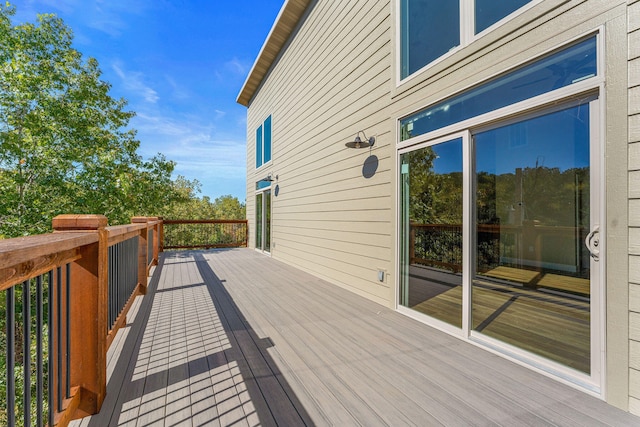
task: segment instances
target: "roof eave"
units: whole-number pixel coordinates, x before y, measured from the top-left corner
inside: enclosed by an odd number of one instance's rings
[[[311,0],[286,0],[281,9],[245,81],[236,101],[240,104],[247,107],[269,70],[280,53],[299,22]]]

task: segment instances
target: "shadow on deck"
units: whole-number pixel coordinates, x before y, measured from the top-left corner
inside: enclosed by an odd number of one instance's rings
[[[268,425],[294,426],[303,425],[510,425],[639,425],[640,419],[612,407],[606,403],[413,320],[310,275],[248,249],[164,253],[152,277],[147,297],[140,299],[127,324],[110,349],[107,396],[100,414],[74,423],[81,426]]]
[[[110,366],[107,398],[100,414],[81,421],[78,425],[96,426],[205,425],[314,425],[309,416],[267,351],[273,344],[269,338],[259,338],[224,287],[223,282],[210,267],[202,253],[192,252],[175,252],[163,257],[152,277],[147,299],[140,299],[135,316],[137,323],[133,327],[131,322],[120,340],[115,365]]]

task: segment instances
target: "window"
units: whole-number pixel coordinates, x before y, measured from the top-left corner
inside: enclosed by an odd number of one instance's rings
[[[415,1],[403,0],[401,4],[402,28],[402,78],[405,78],[460,44],[460,29],[459,20],[460,10],[459,3],[455,2],[438,0],[419,0]]]
[[[256,131],[256,169],[271,161],[272,141],[272,133],[271,116],[268,116],[260,127]]]
[[[401,120],[401,141],[436,130],[455,123],[552,91],[595,76],[597,72],[596,49],[596,37],[594,36],[569,47],[467,91],[438,103]]]
[[[474,21],[475,25],[474,34],[477,34],[481,32],[516,10],[530,2],[532,0],[511,0],[507,1],[485,0],[475,0]]]
[[[401,0],[400,7],[401,49],[401,79],[405,78],[457,47],[469,43],[465,34],[471,34],[476,35],[533,0],[511,0],[507,1],[485,0],[465,0],[453,1],[431,0]],[[463,28],[460,23],[469,21],[474,28]],[[472,15],[473,19],[462,19],[466,15]]]

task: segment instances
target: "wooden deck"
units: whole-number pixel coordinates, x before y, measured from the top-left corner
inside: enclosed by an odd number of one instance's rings
[[[616,409],[599,400],[413,320],[310,275],[248,249],[165,253],[154,273],[147,296],[138,303],[128,323],[110,349],[108,395],[100,414],[74,423],[78,426],[102,426],[300,425],[371,426],[384,425],[461,426],[472,425],[537,426],[625,426],[640,425],[640,419]]]

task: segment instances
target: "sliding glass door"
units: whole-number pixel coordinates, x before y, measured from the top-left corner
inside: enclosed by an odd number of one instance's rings
[[[256,249],[266,252],[270,252],[271,218],[271,190],[267,189],[260,192],[256,193],[256,239],[255,243]]]
[[[597,317],[600,309],[599,158],[596,122],[597,98],[582,101],[489,125],[466,129],[462,133],[406,148],[400,152],[400,258],[399,309],[442,329],[452,331],[520,359],[581,382],[597,384],[599,380],[601,329]]]
[[[591,309],[592,259],[589,249],[584,243],[592,229],[592,194],[590,158],[590,104],[583,104],[475,134],[475,210],[474,243],[475,269],[473,276],[473,331],[480,333],[586,373],[591,371],[590,320]]]
[[[402,277],[400,301],[402,305],[456,327],[462,328],[462,265],[463,243],[462,227],[463,217],[463,138],[459,137],[427,145],[401,155],[401,176],[403,192],[402,213],[404,231]]]

